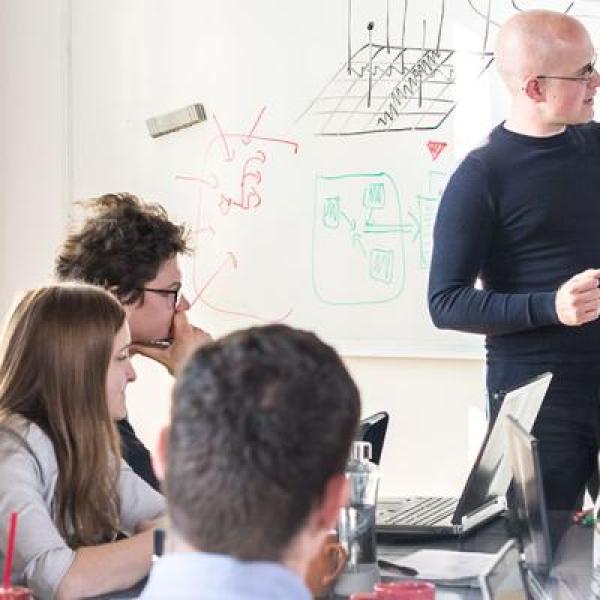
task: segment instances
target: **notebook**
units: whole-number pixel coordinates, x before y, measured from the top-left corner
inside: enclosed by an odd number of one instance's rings
[[[432,536],[463,535],[502,513],[506,507],[506,495],[512,476],[508,455],[505,429],[506,415],[512,415],[526,431],[530,432],[552,377],[552,373],[545,373],[506,394],[497,418],[485,437],[476,460],[459,498],[417,497],[382,499],[377,505],[376,528],[379,538],[407,539]]]

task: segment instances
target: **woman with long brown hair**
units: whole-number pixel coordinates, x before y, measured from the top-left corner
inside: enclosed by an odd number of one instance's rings
[[[125,386],[136,377],[129,360],[129,332],[122,307],[107,291],[84,284],[58,284],[30,290],[17,304],[9,320],[0,343],[0,556],[5,550],[7,515],[14,510],[19,516],[13,571],[14,580],[25,582],[39,598],[73,598],[91,596],[129,587],[149,571],[152,551],[152,521],[164,512],[164,498],[133,473],[121,458],[114,420],[125,417]],[[131,537],[115,541],[122,531]]]

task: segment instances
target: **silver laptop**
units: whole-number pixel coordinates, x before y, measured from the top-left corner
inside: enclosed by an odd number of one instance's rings
[[[552,373],[544,373],[526,384],[507,393],[495,422],[488,432],[462,492],[460,498],[415,497],[383,499],[377,504],[376,529],[380,538],[406,538],[452,535],[461,535],[470,531],[502,513],[506,507],[506,496],[512,475],[506,444],[505,424],[507,415],[512,415],[526,431],[530,432],[552,378]]]
[[[520,540],[527,569],[526,574],[528,590],[533,600],[569,600],[577,598],[578,594],[560,575],[552,572],[553,549],[546,502],[543,487],[537,440],[531,435],[513,418],[508,416],[506,422],[509,450],[514,477],[514,491],[511,509],[514,527]]]
[[[539,577],[546,577],[550,572],[552,561],[552,550],[547,510],[541,476],[541,470],[536,439],[531,436],[513,417],[508,416],[505,424],[508,438],[509,451],[514,478],[514,496],[511,508],[513,515],[514,526],[522,544],[525,560],[530,571]]]

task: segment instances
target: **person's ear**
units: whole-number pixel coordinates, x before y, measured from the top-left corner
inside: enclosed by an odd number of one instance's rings
[[[318,525],[324,529],[329,530],[335,528],[338,519],[339,509],[347,504],[349,493],[349,483],[344,473],[340,473],[330,478],[326,485],[320,507],[318,511]]]
[[[143,298],[143,292],[138,299],[132,302],[124,302],[119,294],[119,287],[115,285],[106,288],[119,302],[125,311],[128,319],[129,316],[134,309],[141,306]]]
[[[162,482],[165,478],[168,452],[168,446],[169,428],[166,426],[161,429],[159,433],[155,451],[152,458],[153,467],[158,479]]]
[[[535,102],[540,102],[544,100],[544,90],[542,89],[542,85],[537,77],[533,76],[529,76],[523,83],[522,90],[529,98]]]

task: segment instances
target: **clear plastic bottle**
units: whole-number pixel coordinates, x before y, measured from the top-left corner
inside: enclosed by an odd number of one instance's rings
[[[353,442],[351,456],[346,469],[346,476],[349,481],[349,504],[341,509],[338,522],[339,541],[347,551],[348,559],[344,570],[335,586],[335,594],[345,596],[358,592],[371,591],[380,578],[377,562],[375,524],[375,519],[379,476],[378,467],[370,461],[371,455],[371,444],[367,442]]]

